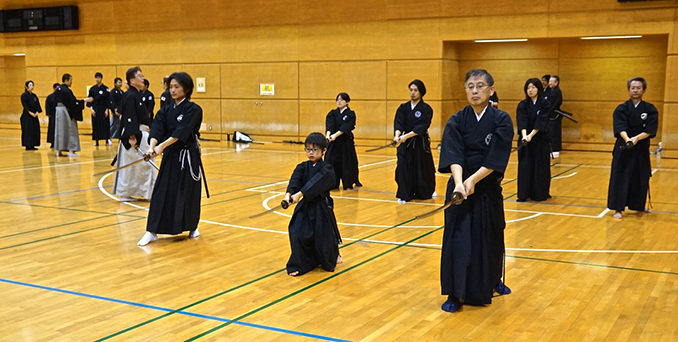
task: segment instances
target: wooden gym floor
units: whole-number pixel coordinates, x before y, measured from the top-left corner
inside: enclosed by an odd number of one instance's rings
[[[443,215],[410,222],[413,217],[443,203],[444,198],[403,204],[395,203],[395,149],[365,154],[366,145],[359,147],[360,179],[365,186],[356,191],[335,191],[336,214],[344,241],[341,252],[345,261],[333,274],[318,270],[294,279],[283,271],[289,252],[287,229],[290,210],[251,219],[247,217],[279,203],[294,165],[306,159],[301,146],[275,143],[245,147],[224,142],[203,144],[204,158],[212,199],[203,198],[199,239],[167,236],[141,249],[135,244],[145,231],[147,202],[119,203],[109,194],[113,176],[95,177],[91,174],[109,169],[116,147],[93,147],[88,136],[81,136],[83,151],[78,159],[58,158],[44,145],[37,151],[22,151],[18,130],[0,130],[0,202],[2,229],[0,236],[0,289],[2,296],[0,339],[6,341],[311,341],[455,341],[459,340],[502,341],[605,340],[678,341],[678,161],[664,159],[651,180],[653,214],[628,213],[618,222],[605,210],[611,153],[564,152],[553,163],[552,199],[543,203],[516,203],[516,157],[513,153],[504,184],[506,220],[507,282],[514,293],[494,299],[488,307],[465,306],[461,313],[449,314],[440,310],[439,265]],[[448,175],[438,175],[437,193],[444,194]]]

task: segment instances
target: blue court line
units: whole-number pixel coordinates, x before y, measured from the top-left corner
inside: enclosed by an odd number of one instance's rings
[[[166,312],[174,312],[182,315],[206,319],[223,322],[231,322],[232,320],[219,317],[183,311],[177,311],[167,308],[129,301],[94,295],[39,285],[16,281],[0,278],[0,282],[27,287],[56,292],[66,294],[99,300],[154,310]],[[288,334],[327,341],[344,342],[350,342],[350,340],[339,339],[325,336],[301,332],[280,328],[266,326],[258,324],[250,323],[240,321],[236,321],[232,323],[235,324],[260,329],[268,330]]]
[[[5,202],[13,202],[27,200],[43,198],[47,197],[56,196],[75,193],[94,190],[98,190],[100,188],[96,187],[91,188],[75,190],[52,194],[36,196],[26,198],[18,199],[7,201]],[[111,185],[107,186],[103,188],[108,188],[113,186]]]

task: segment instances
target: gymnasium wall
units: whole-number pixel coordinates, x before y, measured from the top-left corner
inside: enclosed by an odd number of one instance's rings
[[[196,77],[206,77],[206,92],[193,95],[205,112],[206,133],[219,134],[239,130],[254,134],[295,139],[324,129],[324,116],[334,105],[334,95],[344,90],[352,96],[351,106],[358,114],[357,138],[383,140],[392,134],[392,119],[397,106],[408,99],[407,82],[420,77],[429,89],[425,99],[434,109],[433,139],[438,141],[447,118],[467,103],[461,84],[464,73],[471,67],[485,67],[495,75],[501,108],[514,115],[516,103],[523,98],[522,88],[526,78],[552,72],[561,75],[565,110],[576,113],[581,125],[564,124],[565,148],[607,150],[611,135],[611,113],[616,104],[626,101],[625,79],[637,75],[647,76],[650,86],[646,98],[660,109],[661,137],[667,150],[678,150],[678,13],[678,0],[618,4],[616,0],[452,1],[424,0],[414,3],[405,0],[345,1],[278,0],[237,2],[209,1],[160,1],[100,0],[52,1],[4,0],[2,9],[77,4],[80,10],[80,31],[0,34],[0,55],[5,56],[0,65],[0,125],[17,128],[20,109],[19,97],[26,79],[34,79],[41,100],[51,91],[51,85],[64,71],[74,75],[74,93],[84,98],[86,86],[94,83],[93,72],[101,71],[108,86],[130,66],[140,65],[151,84],[151,90],[159,97],[162,76],[181,69]],[[642,34],[641,40],[582,41],[579,36]],[[473,39],[530,38],[526,43],[476,44]],[[275,96],[259,96],[259,83],[275,83]],[[26,57],[9,57],[15,53],[25,53]],[[88,121],[80,127],[88,131]]]

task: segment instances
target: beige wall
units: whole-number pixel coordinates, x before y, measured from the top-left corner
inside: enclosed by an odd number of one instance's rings
[[[391,134],[393,113],[398,104],[408,99],[406,84],[415,77],[424,80],[429,91],[425,98],[435,110],[431,136],[437,140],[448,117],[465,105],[460,79],[469,67],[483,66],[495,75],[503,109],[514,115],[516,103],[522,98],[522,87],[527,77],[556,72],[563,78],[564,108],[582,118],[580,126],[564,123],[564,138],[571,148],[609,143],[611,109],[626,98],[623,80],[638,74],[646,76],[651,83],[646,99],[655,103],[661,112],[661,137],[667,149],[678,149],[678,8],[678,0],[619,4],[616,0],[469,1],[423,0],[416,3],[402,0],[323,2],[308,0],[260,0],[243,2],[205,1],[145,1],[142,7],[134,0],[76,0],[80,13],[80,31],[0,34],[0,55],[26,52],[26,58],[5,57],[0,66],[0,124],[17,123],[20,110],[18,98],[26,78],[36,80],[36,93],[43,99],[62,72],[73,73],[75,94],[82,97],[95,71],[102,71],[109,86],[116,75],[122,77],[129,66],[140,65],[151,82],[151,89],[157,96],[161,93],[160,79],[171,71],[185,70],[195,77],[206,77],[207,93],[196,94],[194,99],[205,108],[205,122],[211,133],[226,133],[236,129],[255,134],[297,138],[311,131],[323,131],[325,113],[333,107],[333,98],[339,91],[348,91],[358,116],[358,138],[385,139]],[[578,39],[583,35],[644,34],[643,39],[587,42]],[[61,5],[58,1],[4,0],[4,8]],[[470,41],[491,38],[531,38],[527,43],[480,45]],[[258,96],[258,83],[276,83],[276,96]]]

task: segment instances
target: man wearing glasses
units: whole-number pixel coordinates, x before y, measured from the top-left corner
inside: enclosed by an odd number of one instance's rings
[[[452,173],[447,185],[446,202],[451,200],[453,192],[459,192],[465,200],[459,205],[454,205],[445,210],[445,224],[441,260],[441,276],[442,294],[449,297],[442,307],[443,311],[454,312],[460,310],[463,304],[478,305],[490,304],[494,290],[503,295],[511,292],[501,281],[505,222],[501,183],[509,159],[514,131],[511,119],[507,113],[489,105],[489,99],[494,91],[494,80],[486,70],[476,69],[466,73],[464,86],[469,104],[449,119],[444,130],[438,171],[442,173]]]

